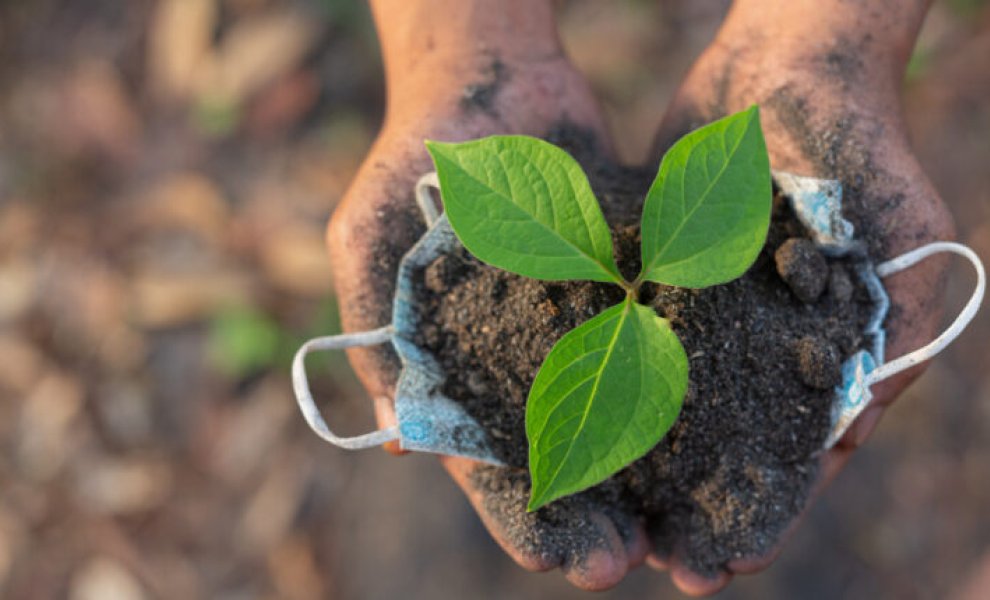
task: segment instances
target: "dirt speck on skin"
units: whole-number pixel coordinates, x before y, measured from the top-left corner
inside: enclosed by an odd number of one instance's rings
[[[433,263],[423,273],[419,289],[428,319],[418,343],[436,355],[448,376],[442,392],[464,405],[488,433],[490,444],[509,467],[485,469],[474,482],[487,492],[486,509],[502,522],[509,538],[534,552],[578,556],[602,540],[582,534],[582,542],[558,537],[563,517],[552,515],[558,503],[580,530],[581,511],[600,510],[616,517],[627,514],[645,524],[659,553],[670,553],[676,544],[686,549],[688,566],[703,574],[713,573],[731,559],[764,554],[801,509],[817,470],[817,456],[829,430],[834,391],[825,384],[837,378],[841,361],[863,346],[862,331],[871,309],[867,292],[849,274],[856,266],[844,260],[822,258],[815,268],[817,286],[836,288],[803,303],[778,274],[774,255],[787,241],[808,236],[783,199],[776,197],[766,246],[746,275],[728,284],[696,291],[651,284],[641,289],[641,300],[671,322],[690,359],[690,383],[679,420],[652,451],[601,485],[528,515],[524,510],[528,489],[525,403],[530,385],[553,344],[570,329],[622,300],[624,292],[616,286],[589,282],[539,282],[481,264],[463,249]],[[628,278],[639,269],[638,217],[654,171],[603,164],[580,132],[565,128],[553,141],[567,148],[584,165],[612,229],[620,268]]]
[[[461,100],[461,106],[465,111],[478,110],[489,112],[493,110],[495,96],[508,78],[508,72],[506,67],[500,59],[494,58],[489,67],[486,81],[468,84],[463,89]]]
[[[821,70],[824,76],[837,80],[844,88],[848,89],[863,77],[864,65],[862,58],[867,51],[871,38],[869,34],[859,39],[855,39],[848,36],[838,36],[834,41],[833,47],[821,55],[820,62]]]

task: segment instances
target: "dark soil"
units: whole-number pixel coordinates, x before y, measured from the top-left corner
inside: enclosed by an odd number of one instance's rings
[[[479,420],[501,460],[515,469],[482,469],[476,475],[475,484],[489,492],[487,509],[504,523],[512,541],[540,554],[562,553],[573,562],[602,535],[591,522],[575,524],[589,529],[588,535],[555,536],[560,522],[581,512],[574,507],[591,505],[613,516],[625,512],[642,518],[661,555],[682,544],[689,566],[709,574],[733,558],[764,554],[803,506],[817,469],[817,455],[829,431],[831,407],[841,362],[864,344],[861,335],[871,304],[846,260],[827,259],[817,252],[786,203],[777,197],[766,247],[746,275],[731,283],[698,291],[650,284],[641,291],[641,299],[670,321],[690,357],[690,385],[678,422],[649,454],[601,485],[528,515],[518,509],[528,495],[527,452],[523,413],[529,387],[551,347],[566,332],[625,297],[617,286],[587,282],[547,283],[524,278],[482,264],[463,251],[436,260],[423,272],[421,300],[427,305],[421,343],[438,357],[448,375],[443,391]],[[655,172],[601,163],[581,140],[572,136],[561,141],[583,163],[613,231],[620,268],[630,280],[639,269],[638,221],[643,197]]]

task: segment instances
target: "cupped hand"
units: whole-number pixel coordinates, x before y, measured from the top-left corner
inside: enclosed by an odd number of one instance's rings
[[[737,2],[713,44],[706,50],[686,77],[661,125],[656,144],[656,157],[684,133],[715,119],[758,103],[772,167],[801,175],[839,179],[843,185],[844,214],[855,224],[857,238],[866,239],[874,262],[886,260],[931,241],[953,238],[952,219],[911,151],[900,109],[899,92],[907,57],[924,11],[901,15],[885,13],[879,19],[848,14],[809,10],[807,3],[755,3],[779,5],[779,9],[754,15],[753,2]],[[941,313],[940,260],[931,259],[883,281],[893,304],[886,322],[888,360],[914,350],[934,338]],[[826,486],[875,427],[883,411],[923,369],[916,368],[873,387],[874,399],[837,445],[824,456],[815,494]],[[686,593],[705,596],[728,584],[733,574],[761,571],[773,561],[780,546],[768,555],[732,560],[718,576],[706,578],[689,571],[680,556],[650,557],[648,563],[670,571],[673,581]]]
[[[398,261],[424,231],[424,225],[413,198],[413,186],[420,176],[434,169],[424,146],[424,140],[459,141],[494,134],[523,134],[542,136],[564,121],[594,132],[601,148],[608,149],[602,120],[587,85],[558,49],[516,63],[497,55],[457,56],[451,62],[419,67],[422,77],[412,75],[390,85],[389,111],[382,131],[329,224],[327,237],[344,329],[351,332],[378,328],[390,322]],[[496,511],[489,501],[492,494],[472,476],[482,465],[468,459],[445,457],[440,460],[468,498],[495,539],[516,562],[530,570],[562,568],[570,582],[584,589],[601,589],[618,583],[629,568],[642,562],[647,552],[646,537],[634,519],[604,510],[572,515],[591,534],[581,556],[553,549],[553,544],[539,536],[560,536],[564,531],[528,530],[525,497],[509,507],[501,500]],[[390,347],[351,350],[349,359],[374,401],[380,426],[395,425],[393,399],[399,364]],[[562,523],[557,528],[569,528],[572,524]],[[422,60],[442,60],[427,55]]]

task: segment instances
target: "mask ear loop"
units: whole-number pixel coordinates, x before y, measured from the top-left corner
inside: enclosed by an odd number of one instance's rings
[[[332,432],[317,407],[311,393],[305,369],[305,358],[310,352],[332,350],[340,350],[351,347],[360,347],[382,344],[391,340],[392,334],[391,325],[379,329],[363,332],[322,337],[309,340],[295,354],[292,365],[292,383],[297,402],[307,423],[314,432],[326,441],[344,449],[357,450],[380,445],[400,438],[398,427],[391,427],[352,437],[341,437]]]
[[[432,227],[439,217],[439,213],[432,196],[431,190],[436,189],[439,193],[440,187],[437,172],[425,173],[415,184],[415,199],[428,227]]]
[[[388,326],[369,331],[315,338],[304,343],[295,354],[291,371],[293,388],[300,410],[311,429],[324,440],[342,448],[353,450],[369,448],[399,439],[400,435],[397,427],[391,427],[352,437],[343,437],[333,433],[322,416],[312,396],[305,368],[305,357],[312,352],[378,345],[391,341],[394,332],[392,326]],[[439,182],[436,172],[431,172],[422,176],[415,185],[415,200],[428,227],[433,225],[439,217],[437,206],[433,199],[431,189],[439,190]]]
[[[883,278],[906,269],[931,256],[945,252],[953,253],[964,257],[973,265],[977,274],[977,280],[974,292],[960,313],[948,328],[931,342],[921,348],[881,365],[867,375],[865,379],[866,388],[930,359],[940,352],[961,334],[974,317],[984,297],[986,282],[984,267],[976,253],[968,247],[954,242],[934,242],[918,248],[881,264],[876,267],[876,272],[879,277]]]

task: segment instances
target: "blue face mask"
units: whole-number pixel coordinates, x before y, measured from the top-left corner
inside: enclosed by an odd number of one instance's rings
[[[439,392],[444,376],[432,355],[412,343],[420,320],[414,298],[412,275],[444,254],[453,251],[459,244],[444,215],[439,215],[430,191],[439,187],[435,172],[423,176],[416,186],[416,200],[430,229],[400,261],[392,324],[373,331],[316,338],[305,343],[296,353],[292,368],[293,387],[299,406],[308,424],[323,439],[345,449],[362,449],[397,440],[402,449],[466,457],[493,464],[499,464],[481,427],[461,406]],[[861,244],[854,240],[852,224],[841,217],[842,188],[840,182],[774,172],[774,180],[819,249],[828,256],[862,255],[856,274],[869,292],[874,308],[866,330],[867,348],[852,355],[842,366],[842,380],[835,390],[831,430],[822,450],[831,448],[871,401],[870,386],[932,358],[960,334],[976,314],[985,292],[985,269],[976,254],[966,246],[950,242],[934,242],[875,266],[867,260]],[[403,363],[394,397],[397,425],[355,437],[338,437],[329,428],[312,399],[303,362],[309,352],[382,344],[391,342]],[[883,326],[890,300],[880,280],[933,255],[944,252],[955,253],[969,260],[977,271],[977,282],[973,295],[954,322],[933,341],[919,349],[886,363],[884,357],[885,334]]]

